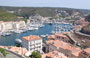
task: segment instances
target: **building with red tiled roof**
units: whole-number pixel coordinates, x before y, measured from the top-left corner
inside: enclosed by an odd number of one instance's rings
[[[56,36],[54,35],[49,35],[48,38],[48,40],[55,40],[56,38]]]
[[[70,45],[70,44],[63,41],[57,40],[48,40],[47,43],[48,47],[49,45],[48,49],[49,51],[53,51],[56,50],[64,54],[66,55],[64,56],[71,57],[76,57],[80,54],[78,53],[82,50],[80,48]]]
[[[90,48],[87,48],[85,49],[79,53],[79,54],[78,58],[90,58]]]
[[[62,34],[55,34],[57,39],[61,40],[65,42],[69,42],[70,40],[66,35]]]
[[[30,41],[42,39],[41,37],[35,35],[31,35],[29,36],[24,37],[21,39],[24,39],[28,41]]]
[[[90,54],[90,48],[86,48],[84,51]]]
[[[0,46],[0,48],[8,49],[9,50],[16,53],[21,55],[25,55],[27,53],[27,49],[25,48],[13,46]]]
[[[31,54],[33,51],[37,51],[42,52],[42,38],[38,36],[34,35],[32,35],[28,36],[22,37],[22,46],[25,47]]]
[[[67,58],[64,54],[57,51],[53,51],[42,55],[42,58],[50,57],[51,58]]]
[[[65,42],[69,42],[70,40],[66,35],[58,33],[54,34],[56,35],[52,35],[48,36],[48,40],[58,40],[56,39],[61,40]]]
[[[12,47],[14,46],[10,47],[10,50],[17,53],[21,55],[25,55],[27,53],[27,49],[26,48],[18,47]]]

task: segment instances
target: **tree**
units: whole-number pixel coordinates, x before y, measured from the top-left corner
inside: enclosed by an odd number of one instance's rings
[[[4,50],[6,49],[0,48],[0,52],[4,55],[2,56],[6,56],[7,54],[8,53]]]
[[[52,58],[50,57],[46,56],[45,58]]]
[[[36,52],[32,52],[32,54],[28,57],[35,58],[41,58],[41,57],[40,53]]]

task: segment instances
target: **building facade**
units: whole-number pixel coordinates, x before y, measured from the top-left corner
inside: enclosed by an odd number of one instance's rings
[[[63,41],[57,40],[50,40],[48,41],[47,42],[47,46],[48,44],[47,50],[48,52],[52,52],[52,51],[56,50],[62,53],[66,56],[70,58],[74,58],[78,57],[79,53],[81,50],[80,48],[70,45],[70,44]]]
[[[90,48],[87,48],[85,49],[79,53],[79,54],[78,58],[90,58]]]
[[[7,32],[14,29],[25,29],[26,27],[26,25],[24,21],[14,21],[16,22],[10,21],[6,22],[2,21],[0,21],[0,32]]]
[[[28,51],[32,53],[33,51],[37,51],[41,53],[42,53],[42,38],[38,37],[40,36],[31,35],[29,36],[23,37],[22,40],[22,46],[26,48]]]

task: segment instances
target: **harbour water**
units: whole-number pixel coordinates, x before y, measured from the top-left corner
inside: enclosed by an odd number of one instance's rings
[[[15,45],[15,39],[22,39],[23,36],[34,35],[38,35],[38,36],[47,34],[50,35],[51,33],[51,31],[53,27],[53,25],[51,25],[45,24],[45,26],[41,28],[40,28],[37,30],[32,31],[28,31],[24,33],[18,34],[14,33],[9,36],[0,36],[0,45],[9,46]]]
[[[39,30],[30,31],[26,31],[28,32],[18,34],[14,33],[9,36],[0,36],[0,45],[9,46],[13,46],[11,45],[15,46],[15,39],[22,39],[23,36],[34,35],[38,35],[38,36],[42,35],[46,35],[46,34],[50,35],[52,30],[53,30],[54,25],[45,24],[45,26],[41,28],[37,29]],[[64,25],[62,24],[62,26],[66,26]]]

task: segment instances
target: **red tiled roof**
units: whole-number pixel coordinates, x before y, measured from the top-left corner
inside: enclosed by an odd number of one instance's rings
[[[55,35],[52,35],[48,36],[48,40],[50,38],[56,38]]]
[[[90,54],[90,48],[86,48],[84,51]]]
[[[24,37],[21,39],[24,39],[28,41],[36,40],[43,39],[40,37],[35,35],[31,35],[29,36]]]
[[[47,42],[54,43],[52,45],[58,48],[60,48],[70,50],[73,55],[78,56],[81,50],[80,48],[73,46],[72,46],[69,44],[65,42],[58,40],[52,40],[54,41],[50,40]]]
[[[57,51],[53,51],[46,54],[44,54],[43,53],[42,58],[45,58],[47,56],[53,58],[67,58],[65,55],[60,53],[60,52]]]
[[[57,34],[59,33],[55,34],[57,36],[64,37],[65,38],[69,38],[67,36],[63,34]]]

